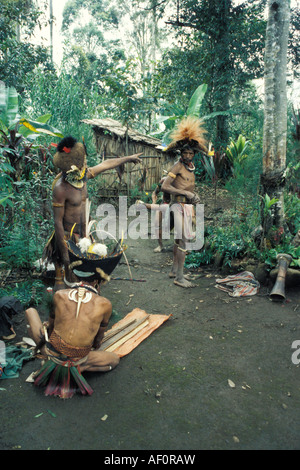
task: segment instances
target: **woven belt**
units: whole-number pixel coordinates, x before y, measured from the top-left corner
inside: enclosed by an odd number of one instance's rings
[[[51,334],[49,343],[52,345],[48,345],[48,349],[54,348],[57,352],[66,356],[69,358],[73,358],[80,359],[86,357],[89,353],[91,349],[92,345],[87,347],[77,347],[70,345],[63,340],[56,332],[54,329]]]
[[[172,198],[172,202],[179,202],[184,203],[188,202],[188,200],[186,196],[180,195],[173,195]]]

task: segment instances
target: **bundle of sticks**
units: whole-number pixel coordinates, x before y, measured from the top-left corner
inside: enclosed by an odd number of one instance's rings
[[[148,315],[141,319],[134,319],[127,322],[123,325],[119,327],[113,328],[105,333],[100,348],[100,350],[110,351],[109,352],[113,351],[123,344],[129,339],[135,335],[149,324],[149,319],[148,321],[150,315]]]

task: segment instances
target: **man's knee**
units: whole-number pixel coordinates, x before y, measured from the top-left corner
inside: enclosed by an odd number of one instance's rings
[[[25,315],[28,322],[33,318],[39,316],[37,310],[31,307],[25,310]]]
[[[118,366],[116,365],[118,365],[120,361],[120,357],[116,354],[114,352],[111,360],[111,364],[110,364],[112,368],[112,369],[116,367]]]

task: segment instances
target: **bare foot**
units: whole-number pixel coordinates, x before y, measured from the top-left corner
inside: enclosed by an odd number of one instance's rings
[[[189,280],[193,279],[190,274],[187,274],[183,275],[184,279]],[[169,274],[169,277],[172,278],[176,278],[176,274],[175,273],[171,271]]]
[[[193,284],[184,278],[181,280],[176,280],[175,278],[174,283],[174,284],[184,288],[192,288],[197,286],[194,284]]]
[[[159,246],[155,248],[154,251],[154,252],[158,253],[162,251],[162,247],[160,246]]]

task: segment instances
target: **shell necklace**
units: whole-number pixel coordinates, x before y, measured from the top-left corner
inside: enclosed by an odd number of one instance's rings
[[[87,303],[91,300],[92,296],[92,293],[87,291],[87,289],[92,290],[97,294],[97,290],[89,286],[79,285],[81,286],[77,286],[69,292],[68,296],[69,300],[76,302],[77,304],[76,319],[78,316],[81,304],[82,303]]]

